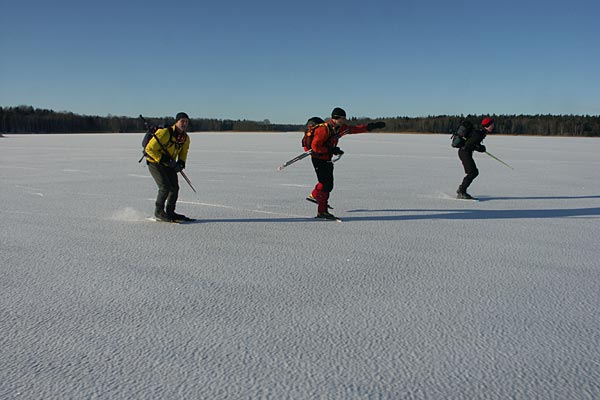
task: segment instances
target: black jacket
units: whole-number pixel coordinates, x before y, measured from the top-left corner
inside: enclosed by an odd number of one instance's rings
[[[474,130],[469,136],[466,141],[464,145],[461,149],[464,151],[474,152],[472,151],[484,152],[486,147],[482,145],[482,142],[486,136],[487,133],[484,128],[479,130]]]

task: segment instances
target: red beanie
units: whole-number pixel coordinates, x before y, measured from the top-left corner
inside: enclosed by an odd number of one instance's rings
[[[484,127],[488,127],[489,126],[495,122],[492,118],[488,117],[486,117],[481,121],[481,125]]]

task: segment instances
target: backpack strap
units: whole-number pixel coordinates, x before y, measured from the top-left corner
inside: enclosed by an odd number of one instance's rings
[[[152,136],[159,145],[164,155],[169,155],[169,153],[166,146],[161,142],[156,134],[158,130],[158,129],[153,132],[152,131]],[[173,134],[173,130],[171,126],[167,126],[166,129],[168,130],[169,134],[169,139],[167,142],[167,146],[170,141],[171,141]],[[157,163],[161,160],[157,160],[150,156],[146,154],[147,157],[153,158]]]
[[[173,141],[174,131],[172,127],[173,126],[167,126],[167,129],[169,133],[169,141],[168,139],[167,143]]]
[[[328,134],[328,139],[333,136],[333,131],[329,124],[326,122],[324,122],[313,126],[311,129],[312,133],[318,127],[326,126]]]

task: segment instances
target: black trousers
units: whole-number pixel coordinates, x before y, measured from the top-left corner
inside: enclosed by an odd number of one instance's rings
[[[321,185],[321,190],[328,193],[333,190],[334,182],[333,170],[334,170],[333,164],[332,162],[315,158],[311,158],[317,177],[318,181]]]
[[[465,174],[466,174],[459,188],[459,192],[466,192],[467,188],[470,186],[473,181],[479,174],[476,164],[473,158],[473,152],[462,148],[458,149],[458,154],[463,166]]]
[[[157,184],[158,190],[157,198],[155,203],[157,210],[164,210],[166,201],[166,206],[167,210],[174,211],[178,197],[179,188],[177,172],[174,170],[163,165],[155,163],[148,163],[149,172]]]

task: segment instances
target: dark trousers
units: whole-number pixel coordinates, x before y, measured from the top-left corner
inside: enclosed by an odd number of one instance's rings
[[[317,176],[318,182],[313,191],[312,192],[313,197],[317,200],[318,206],[318,213],[325,213],[327,209],[329,194],[332,190],[334,185],[333,168],[333,164],[332,162],[315,158],[312,158],[312,162]]]
[[[178,193],[179,189],[177,173],[171,168],[169,168],[160,164],[152,163],[148,163],[148,167],[149,171],[156,183],[158,188],[158,192],[155,204],[157,210],[164,210],[166,201],[166,209],[171,212],[175,210],[176,203],[178,198]]]
[[[466,174],[458,190],[460,192],[465,192],[472,182],[479,174],[476,164],[473,158],[473,152],[461,148],[458,150],[458,154],[463,166],[465,174]]]
[[[333,164],[332,162],[315,158],[312,158],[312,162],[317,176],[318,181],[322,186],[321,190],[325,192],[330,192],[333,190],[334,182],[333,170],[334,170]]]

